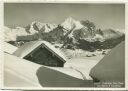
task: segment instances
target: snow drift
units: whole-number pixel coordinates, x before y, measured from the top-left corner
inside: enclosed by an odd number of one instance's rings
[[[69,68],[51,67],[44,66],[40,65],[34,63],[17,57],[6,53],[4,55],[5,60],[4,61],[4,87],[33,87],[40,88],[41,86],[46,87],[68,87],[66,86],[75,87],[85,87],[92,86],[93,84],[92,80],[85,80],[81,74],[81,73],[75,70],[76,69]]]

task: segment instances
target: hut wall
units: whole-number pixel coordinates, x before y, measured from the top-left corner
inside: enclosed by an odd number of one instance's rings
[[[47,49],[44,47],[43,48],[41,47],[37,49],[35,49],[37,50],[33,52],[28,55],[29,56],[23,57],[26,59],[33,62],[44,65],[48,66],[57,67],[63,67],[63,63],[64,64],[62,60],[61,60],[55,55]]]

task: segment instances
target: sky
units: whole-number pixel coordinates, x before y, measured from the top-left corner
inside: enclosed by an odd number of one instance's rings
[[[22,27],[27,25],[34,21],[38,21],[44,23],[52,23],[59,24],[63,22],[66,18],[71,17],[77,20],[89,20],[95,23],[96,27],[98,28],[105,29],[110,28],[115,29],[119,29],[123,30],[125,27],[125,8],[124,4],[89,4],[75,3],[77,4],[69,3],[5,3],[4,6],[4,25],[10,27],[20,26]]]

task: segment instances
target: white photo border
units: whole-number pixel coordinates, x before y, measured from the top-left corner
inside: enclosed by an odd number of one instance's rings
[[[127,90],[128,88],[128,56],[126,56],[128,53],[128,30],[127,32],[128,28],[128,4],[127,0],[78,0],[80,1],[76,0],[2,0],[4,1],[0,1],[0,35],[1,33],[0,38],[0,66],[1,64],[0,69],[1,67],[0,76],[0,80],[1,88],[4,89],[8,89],[23,90]],[[123,88],[102,88],[88,87],[82,88],[84,87],[47,87],[39,88],[31,87],[33,88],[25,87],[4,87],[3,82],[4,77],[3,73],[4,67],[3,69],[4,65],[4,57],[3,50],[2,50],[4,46],[3,43],[4,37],[3,39],[3,34],[4,18],[4,3],[99,3],[103,4],[101,3],[109,4],[114,3],[125,4],[125,87]]]

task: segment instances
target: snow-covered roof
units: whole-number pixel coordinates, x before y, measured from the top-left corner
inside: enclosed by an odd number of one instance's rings
[[[66,60],[66,56],[64,56],[64,55],[61,51],[57,49],[52,45],[48,42],[44,41],[32,41],[27,43],[26,43],[13,53],[15,54],[13,55],[20,57],[20,58],[24,58],[26,56],[38,47],[42,45],[43,46],[53,53],[63,61],[66,62],[67,58]]]
[[[10,44],[6,42],[4,42],[4,52],[11,54],[13,54],[18,48],[17,47]]]

